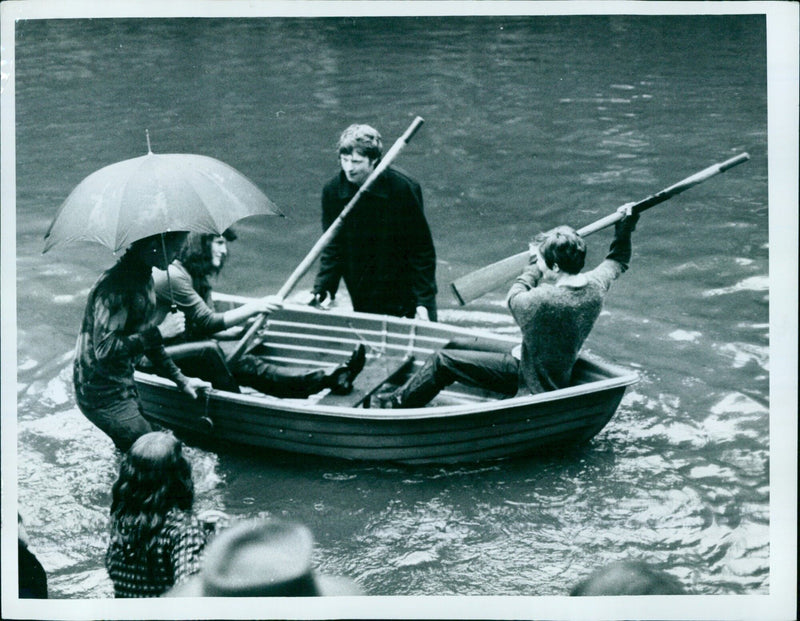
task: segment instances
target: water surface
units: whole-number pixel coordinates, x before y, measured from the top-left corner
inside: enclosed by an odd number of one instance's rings
[[[119,462],[110,441],[79,414],[71,392],[71,355],[88,289],[115,258],[105,249],[82,244],[41,254],[44,232],[60,204],[80,179],[104,165],[146,153],[145,129],[149,129],[154,152],[194,152],[222,159],[251,177],[289,217],[244,221],[219,290],[258,295],[277,291],[319,235],[319,191],[336,169],[334,146],[340,130],[352,122],[368,122],[382,130],[387,148],[418,114],[427,121],[397,163],[421,182],[438,254],[439,301],[443,321],[516,333],[499,290],[461,309],[450,296],[447,283],[473,269],[524,249],[533,234],[562,223],[582,227],[630,200],[640,199],[714,163],[747,150],[752,160],[648,212],[637,226],[631,270],[615,285],[585,349],[641,373],[610,423],[592,442],[560,457],[535,457],[472,465],[415,467],[342,462],[260,452],[191,448],[199,508],[221,508],[236,516],[267,515],[299,519],[314,530],[320,570],[349,575],[375,595],[560,595],[593,568],[622,558],[645,558],[676,576],[697,594],[765,594],[769,592],[769,327],[765,20],[762,16],[550,17],[43,20],[18,23],[16,54],[19,503],[35,550],[49,573],[51,597],[108,597],[113,593],[102,564],[111,485]],[[608,231],[590,237],[588,264],[600,262],[611,239]]]

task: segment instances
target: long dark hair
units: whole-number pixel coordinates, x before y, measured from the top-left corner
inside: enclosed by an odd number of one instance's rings
[[[209,279],[220,271],[222,265],[216,267],[212,264],[211,253],[211,245],[213,240],[220,236],[215,234],[190,233],[177,258],[191,275],[193,287],[204,301],[209,301],[212,288]],[[226,241],[231,242],[237,238],[235,231],[230,227],[222,235]]]
[[[190,464],[183,454],[181,442],[171,433],[158,431],[146,434],[138,438],[122,459],[118,478],[112,488],[111,521],[111,538],[136,551],[144,542],[148,551],[155,535],[162,527],[169,511],[175,508],[186,511],[193,507],[194,491]]]

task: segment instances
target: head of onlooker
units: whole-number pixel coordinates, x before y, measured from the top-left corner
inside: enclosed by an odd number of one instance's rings
[[[356,583],[346,578],[319,574],[312,569],[313,536],[308,528],[296,522],[274,519],[254,519],[241,522],[221,532],[207,547],[201,571],[187,582],[172,589],[167,596],[180,597],[239,597],[364,595]]]
[[[575,585],[570,592],[570,596],[635,595],[663,595],[682,594],[687,593],[679,580],[667,573],[657,569],[642,561],[622,561],[609,564],[596,570]]]
[[[375,168],[382,155],[382,142],[380,133],[373,127],[363,124],[354,124],[346,128],[340,137],[337,148],[341,167],[348,181],[356,185],[361,186]]]
[[[190,274],[194,288],[203,299],[207,300],[211,290],[211,286],[208,279],[220,272],[224,265],[229,252],[228,244],[236,240],[238,236],[232,228],[228,228],[220,235],[199,233],[193,232],[188,234],[185,242],[179,252],[177,258]]]
[[[191,466],[183,453],[181,443],[171,432],[157,431],[145,434],[137,439],[122,459],[117,480],[113,483],[111,508],[112,538],[134,548],[143,542],[148,542],[163,526],[167,513],[174,508],[184,511],[191,510],[194,500],[194,491]]]

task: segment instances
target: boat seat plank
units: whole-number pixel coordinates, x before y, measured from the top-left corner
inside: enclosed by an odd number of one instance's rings
[[[321,405],[353,407],[369,407],[369,398],[382,386],[393,379],[398,378],[406,371],[413,366],[414,358],[409,356],[402,358],[396,357],[383,356],[367,359],[364,368],[353,382],[353,391],[346,395],[338,395],[330,393],[322,397],[317,403]]]

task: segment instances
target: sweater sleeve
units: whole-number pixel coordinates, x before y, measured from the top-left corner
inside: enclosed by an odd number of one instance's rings
[[[628,269],[632,253],[631,234],[638,220],[638,213],[617,222],[615,226],[615,236],[605,260],[600,263],[597,267],[586,274],[587,278],[596,281],[605,292],[609,289],[612,282]]]
[[[506,299],[506,303],[513,312],[513,301],[519,294],[530,290],[538,286],[543,274],[539,267],[536,255],[532,255],[528,264],[520,275],[516,278],[509,291]]]
[[[188,383],[188,379],[182,372],[166,351],[163,344],[145,351],[147,358],[151,361],[161,375],[170,379],[180,388],[184,388]]]
[[[615,224],[615,236],[611,244],[606,260],[614,261],[620,264],[621,268],[621,273],[624,273],[628,268],[632,253],[631,234],[635,227],[639,217],[638,213],[627,217],[619,221]]]
[[[94,354],[98,362],[102,363],[106,362],[117,363],[135,358],[148,350],[162,345],[161,335],[156,327],[151,327],[132,334],[125,334],[124,329],[128,317],[128,313],[120,295],[116,294],[97,295],[94,301],[92,331],[92,341],[94,345]]]
[[[198,519],[193,516],[186,516],[178,524],[173,535],[174,539],[170,552],[174,583],[176,585],[181,584],[201,569],[202,556],[206,543],[206,537],[201,524]]]
[[[195,290],[188,274],[174,265],[170,265],[169,270],[172,298],[179,309],[185,313],[187,324],[187,332],[196,336],[208,336],[225,328],[224,313],[214,311]]]

